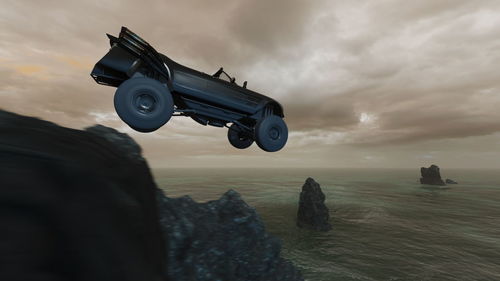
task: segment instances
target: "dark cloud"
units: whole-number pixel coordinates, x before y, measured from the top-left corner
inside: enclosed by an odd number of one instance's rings
[[[151,161],[160,166],[170,157],[176,158],[181,165],[220,163],[220,165],[272,163],[278,165],[329,165],[329,159],[333,157],[348,166],[391,164],[398,165],[427,157],[433,157],[447,163],[467,163],[465,158],[481,159],[463,151],[474,151],[494,155],[499,142],[500,122],[500,77],[498,72],[500,37],[500,5],[499,1],[429,0],[412,2],[396,0],[368,1],[263,1],[166,1],[154,0],[144,3],[137,1],[23,1],[3,0],[0,15],[0,96],[2,109],[40,117],[76,128],[81,128],[97,122],[126,130],[139,140]],[[127,26],[150,42],[156,49],[183,64],[210,73],[223,66],[240,81],[248,80],[250,88],[273,97],[284,105],[286,120],[291,130],[289,145],[279,154],[267,154],[254,147],[245,151],[229,148],[224,130],[200,126],[187,119],[176,119],[154,134],[140,134],[127,129],[114,112],[112,99],[115,89],[98,85],[88,76],[93,64],[104,55],[109,46],[104,33],[117,34],[122,25]],[[482,156],[486,162],[499,167],[490,156]],[[475,139],[482,142],[475,147]]]
[[[228,24],[229,29],[232,33],[231,40],[238,40],[241,47],[252,47],[265,54],[268,53],[274,54],[276,49],[293,47],[301,44],[305,32],[307,32],[307,23],[315,18],[313,13],[318,7],[321,1],[287,0],[278,0],[274,1],[258,0],[256,1],[243,1],[231,11],[232,14]]]
[[[292,130],[306,131],[320,129],[336,130],[343,131],[351,129],[355,125],[359,123],[359,115],[355,111],[352,101],[339,98],[333,97],[329,100],[320,100],[313,98],[300,102],[296,100],[285,102],[285,108],[286,120]]]

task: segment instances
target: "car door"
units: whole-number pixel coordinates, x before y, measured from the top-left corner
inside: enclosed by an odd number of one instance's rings
[[[233,82],[226,81],[221,74],[221,78],[215,78],[211,77],[211,79],[207,80],[207,90],[212,97],[217,97],[223,105],[229,106],[232,108],[249,113],[254,113],[256,104],[249,99],[246,94],[243,93],[240,86]]]
[[[175,78],[173,82],[174,90],[181,93],[188,94],[188,95],[200,98],[204,97],[206,95],[207,87],[207,80],[205,79],[199,74],[192,71],[178,70],[175,73]]]
[[[255,101],[255,99],[242,91],[243,89],[236,84],[229,81],[230,79],[227,75],[222,77],[227,79],[228,81],[182,66],[178,65],[176,68],[173,83],[174,90],[180,93],[187,98],[193,98],[201,102],[237,111],[253,114],[259,101]]]

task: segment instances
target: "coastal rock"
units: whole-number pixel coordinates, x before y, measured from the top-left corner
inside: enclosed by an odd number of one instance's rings
[[[142,156],[142,150],[140,146],[131,137],[124,133],[119,132],[112,128],[107,127],[100,125],[96,125],[89,127],[85,128],[85,131],[90,132],[104,138],[115,147],[121,151],[125,157],[126,156],[131,160],[141,162],[145,162],[145,160]]]
[[[0,223],[3,227],[0,233],[0,258],[1,262],[0,280],[94,280],[98,281],[119,280],[127,281],[146,280],[165,280],[166,270],[166,248],[159,222],[156,200],[156,188],[146,162],[130,161],[128,149],[110,141],[104,136],[89,132],[61,127],[46,121],[18,115],[0,110]]]
[[[429,168],[421,167],[421,174],[420,183],[423,184],[434,185],[438,185],[442,186],[446,185],[444,181],[442,180],[439,167],[435,165],[431,165]]]
[[[232,280],[237,281],[249,280],[303,280],[299,271],[288,261],[280,257],[281,241],[266,232],[262,221],[256,211],[245,203],[237,192],[229,190],[220,199],[203,203],[197,203],[188,196],[177,198],[167,198],[162,191],[158,190],[157,194],[161,225],[168,243],[168,277],[172,280]]]
[[[333,229],[329,222],[329,211],[325,204],[325,196],[321,189],[320,185],[312,178],[307,178],[301,190],[297,219],[297,227],[308,228],[320,231],[327,231]]]
[[[113,129],[98,125],[88,128],[84,131],[64,128],[52,123],[34,118],[20,116],[0,110],[0,224],[9,226],[0,232],[0,259],[14,265],[0,271],[0,280],[116,280],[199,280],[303,280],[298,270],[288,261],[280,257],[280,240],[268,234],[258,214],[241,199],[238,193],[229,190],[218,200],[205,203],[196,203],[188,197],[168,198],[157,188],[146,162],[142,156],[140,146],[130,137]],[[21,247],[24,255],[15,255]],[[50,264],[51,272],[44,268]]]
[[[447,178],[445,181],[446,184],[457,184],[459,183],[455,181]]]

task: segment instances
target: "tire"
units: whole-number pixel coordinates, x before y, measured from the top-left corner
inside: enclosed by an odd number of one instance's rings
[[[252,138],[247,135],[243,134],[242,130],[235,124],[233,124],[229,127],[227,136],[229,141],[232,146],[239,149],[243,149],[247,148],[252,145],[254,141]]]
[[[275,115],[271,115],[258,121],[255,127],[254,138],[258,146],[265,151],[270,152],[274,152],[279,150],[283,148],[287,142],[288,136],[288,129],[286,124],[283,119]]]
[[[143,77],[129,79],[123,82],[116,91],[114,97],[114,103],[115,109],[120,118],[133,129],[140,132],[151,132],[156,130],[169,121],[173,113],[174,108],[174,104],[172,96],[168,88],[155,79]]]

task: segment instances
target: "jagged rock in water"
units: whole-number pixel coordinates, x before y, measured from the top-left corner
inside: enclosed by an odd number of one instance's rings
[[[435,165],[431,165],[429,168],[421,167],[421,174],[420,183],[423,184],[434,185],[438,185],[442,186],[446,185],[444,181],[442,180],[439,167]]]
[[[0,280],[52,280],[99,281],[119,280],[124,281],[149,280],[153,281],[168,280],[303,280],[297,269],[288,261],[280,257],[280,241],[266,233],[262,222],[253,208],[249,207],[234,190],[227,192],[221,199],[206,203],[197,203],[186,197],[171,199],[158,190],[139,146],[132,138],[111,128],[98,125],[88,128],[84,131],[64,128],[50,122],[0,111],[0,224],[5,227],[0,232],[0,260],[11,265],[0,270]],[[18,255],[19,249],[23,249],[23,255]]]
[[[445,181],[446,184],[457,184],[459,183],[455,181],[447,178]]]
[[[333,228],[332,227],[329,222],[329,211],[325,204],[325,196],[320,187],[320,185],[311,178],[307,178],[301,190],[297,219],[297,226],[299,227],[308,228],[320,231],[327,231]]]
[[[0,223],[3,227],[0,233],[0,280],[92,280],[99,281],[120,280],[124,281],[151,280],[165,280],[166,247],[160,227],[156,202],[156,188],[148,167],[144,161],[131,161],[129,148],[108,140],[113,129],[108,129],[108,137],[89,132],[61,127],[46,121],[18,115],[0,110]]]
[[[281,241],[266,232],[262,221],[254,209],[248,206],[235,191],[229,190],[220,199],[203,203],[197,203],[188,196],[177,198],[168,198],[159,190],[157,194],[160,213],[160,221],[168,243],[168,272],[170,280],[230,280],[234,281],[271,280],[303,280],[299,271],[288,261],[280,257]]]

